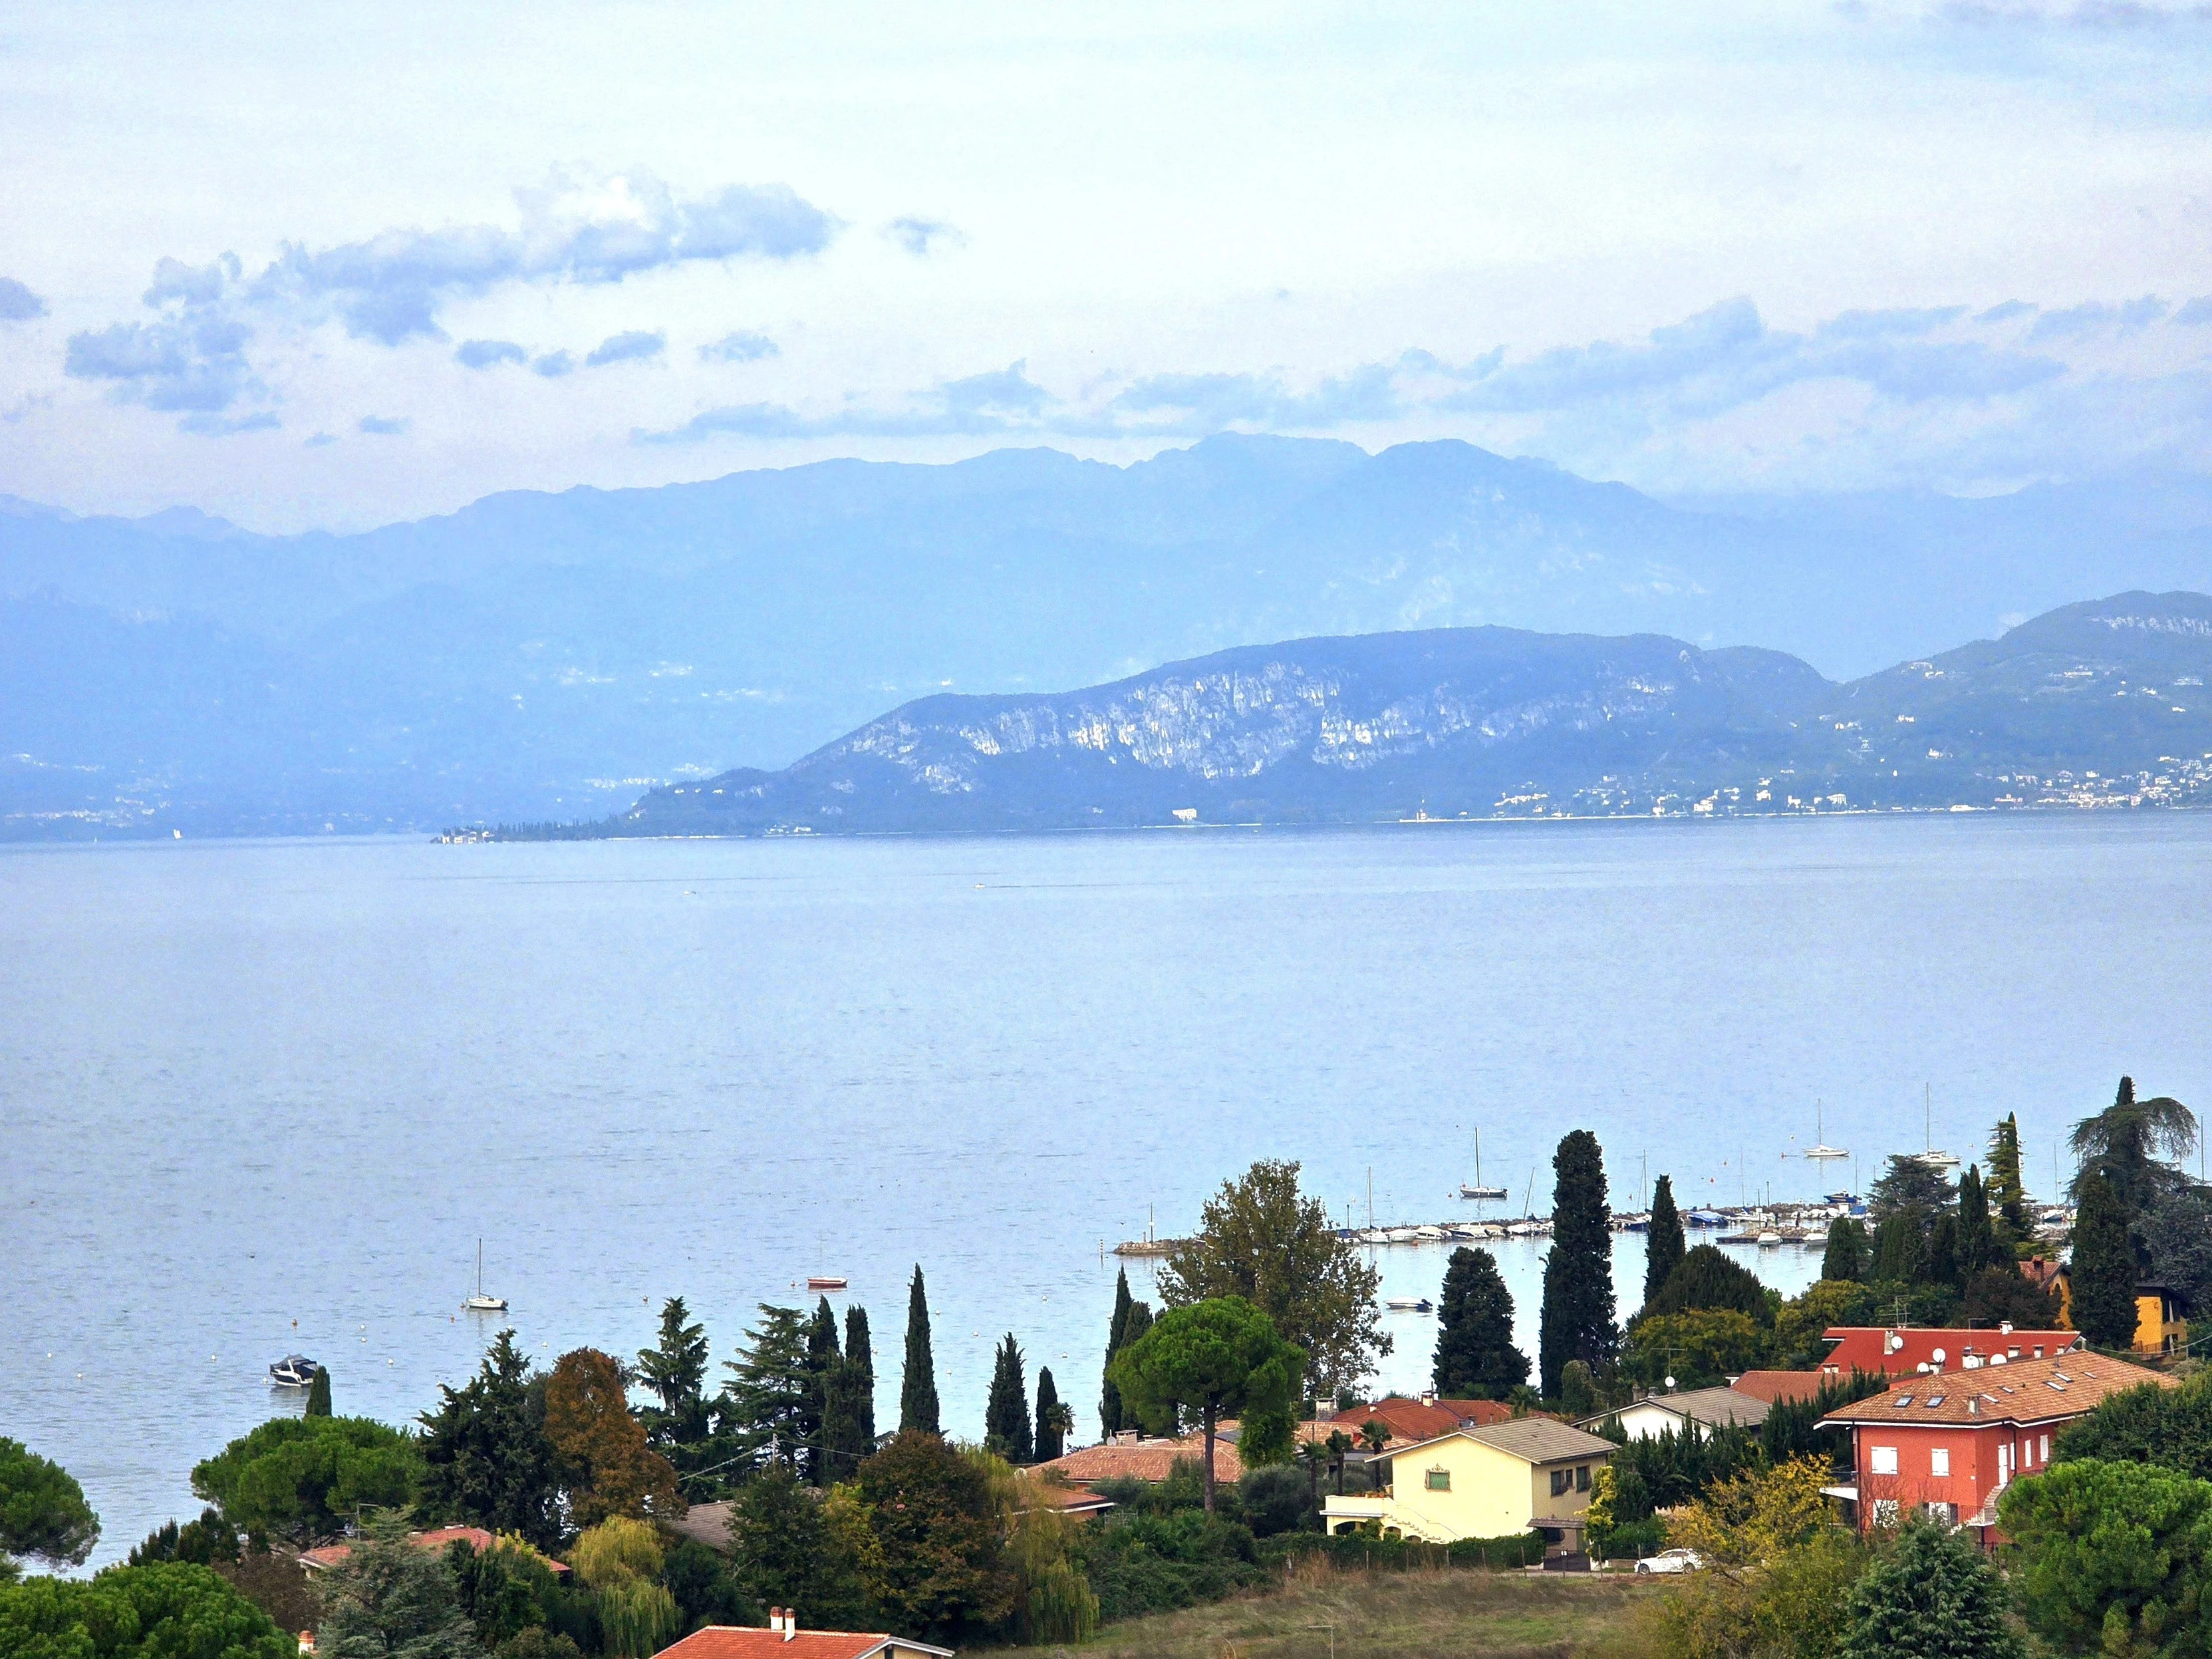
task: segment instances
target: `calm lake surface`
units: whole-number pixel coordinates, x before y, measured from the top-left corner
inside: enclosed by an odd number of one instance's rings
[[[626,1355],[651,1341],[661,1298],[683,1294],[726,1360],[755,1309],[814,1271],[845,1273],[872,1316],[884,1419],[894,1422],[908,1273],[925,1266],[948,1428],[979,1435],[992,1342],[1013,1330],[1091,1433],[1116,1239],[1188,1229],[1206,1194],[1259,1157],[1293,1158],[1335,1210],[1399,1222],[1452,1218],[1479,1127],[1485,1176],[1548,1207],[1551,1149],[1573,1127],[1599,1133],[1620,1207],[1663,1171],[1687,1200],[1808,1196],[1837,1182],[1789,1154],[1814,1140],[1815,1099],[1864,1184],[1885,1152],[1923,1146],[1925,1089],[1936,1146],[1973,1157],[2002,1112],[2019,1112],[2032,1188],[2050,1191],[2056,1137],[2131,1072],[2147,1091],[2212,1101],[2204,964],[2212,957],[2212,817],[2072,815],[939,841],[651,842],[448,847],[389,841],[107,847],[0,852],[0,1430],[70,1467],[104,1517],[103,1562],[167,1518],[192,1516],[190,1466],[276,1409],[264,1369],[294,1348],[331,1367],[337,1409],[403,1423],[471,1370],[496,1323],[459,1313],[477,1247],[523,1342],[543,1358],[585,1342]],[[1425,1378],[1433,1322],[1400,1315],[1383,1382],[1413,1389]],[[1382,1250],[1385,1293],[1436,1293],[1443,1248]],[[1499,1249],[1532,1352],[1542,1245]],[[1818,1266],[1789,1248],[1756,1264],[1792,1290]],[[1641,1241],[1622,1238],[1623,1313],[1640,1299]]]

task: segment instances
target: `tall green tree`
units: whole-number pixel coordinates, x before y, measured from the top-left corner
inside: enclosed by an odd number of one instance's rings
[[[1872,1282],[1911,1285],[1921,1282],[1928,1272],[1928,1228],[1923,1212],[1908,1207],[1893,1210],[1877,1223],[1873,1244],[1873,1264],[1869,1275]]]
[[[1831,1222],[1823,1255],[1821,1279],[1843,1282],[1861,1280],[1866,1272],[1869,1253],[1868,1239],[1863,1223],[1846,1215]]]
[[[2212,1484],[2160,1467],[2087,1459],[2057,1464],[2032,1480],[2014,1482],[1999,1498],[2000,1523],[2014,1545],[2014,1588],[2028,1626],[2057,1653],[2198,1657],[2203,1654],[2208,1589],[2212,1589]]]
[[[1013,1608],[1017,1584],[1006,1558],[1005,1533],[984,1459],[955,1450],[933,1432],[903,1431],[861,1467],[857,1482],[879,1557],[872,1577],[890,1629],[956,1639],[1003,1620]]]
[[[1956,1289],[1960,1279],[1961,1261],[1960,1222],[1956,1213],[1948,1211],[1934,1218],[1929,1228],[1926,1274],[1929,1282]]]
[[[519,1534],[540,1550],[556,1547],[564,1534],[560,1484],[551,1449],[544,1436],[544,1386],[508,1329],[500,1332],[471,1382],[459,1390],[441,1384],[440,1407],[420,1414],[417,1440],[424,1466],[421,1492],[428,1513],[500,1533]]]
[[[1763,1324],[1772,1320],[1765,1288],[1755,1275],[1711,1244],[1702,1244],[1688,1251],[1664,1286],[1647,1302],[1640,1317],[1645,1318],[1698,1310],[1734,1310]]]
[[[1359,1382],[1392,1348],[1376,1297],[1381,1273],[1333,1228],[1324,1204],[1299,1192],[1297,1163],[1263,1160],[1222,1188],[1204,1206],[1199,1232],[1170,1252],[1158,1276],[1161,1297],[1170,1310],[1214,1298],[1237,1297],[1262,1310],[1283,1338],[1305,1352],[1316,1393],[1325,1396]]]
[[[1439,1300],[1440,1329],[1433,1357],[1432,1385],[1438,1395],[1447,1398],[1502,1401],[1528,1380],[1530,1362],[1513,1342],[1514,1304],[1490,1251],[1463,1247],[1455,1248],[1448,1263]]]
[[[729,1527],[732,1572],[744,1593],[762,1607],[783,1607],[799,1609],[808,1627],[865,1629],[870,1611],[860,1578],[860,1565],[828,1523],[823,1504],[787,1466],[776,1465],[743,1486],[730,1509]]]
[[[1966,1533],[1954,1533],[1926,1521],[1913,1521],[1860,1577],[1845,1602],[1848,1626],[1838,1659],[2025,1659],[2025,1649],[2006,1620],[2006,1590],[1992,1562]]]
[[[2131,1077],[2122,1077],[2112,1107],[2075,1125],[2069,1143],[2081,1164],[2071,1190],[2078,1204],[2089,1176],[2100,1176],[2112,1187],[2114,1196],[2131,1219],[2150,1207],[2166,1189],[2186,1180],[2175,1164],[2197,1151],[2198,1127],[2195,1115],[2179,1101],[2166,1096],[2138,1101]]]
[[[902,1383],[900,1428],[935,1435],[939,1429],[939,1412],[934,1373],[930,1321],[922,1272],[917,1263],[910,1285],[908,1313],[905,1339],[905,1364]]]
[[[854,1411],[854,1443],[865,1452],[872,1451],[876,1437],[874,1389],[876,1382],[869,1319],[866,1308],[856,1304],[848,1308],[846,1321],[846,1358],[857,1381]]]
[[[319,1366],[315,1369],[303,1413],[307,1417],[327,1418],[332,1415],[331,1388],[327,1367]]]
[[[1686,1248],[1684,1230],[1672,1190],[1670,1176],[1660,1176],[1654,1189],[1647,1236],[1647,1262],[1644,1296],[1646,1302],[1656,1297],[1681,1261]]]
[[[408,1506],[420,1498],[427,1471],[416,1438],[372,1419],[351,1418],[279,1419],[264,1423],[193,1468],[191,1483],[196,1495],[220,1509],[226,1522],[240,1533],[305,1545],[335,1535],[362,1510]]]
[[[810,1321],[798,1309],[760,1304],[758,1324],[744,1333],[749,1345],[725,1366],[731,1374],[721,1401],[721,1428],[737,1455],[760,1469],[781,1464],[806,1478],[811,1436],[818,1431],[816,1373],[809,1359]]]
[[[1036,1402],[1036,1425],[1034,1449],[1035,1460],[1040,1463],[1051,1462],[1064,1455],[1066,1436],[1072,1425],[1072,1413],[1058,1395],[1055,1380],[1049,1367],[1040,1367]]]
[[[0,1581],[14,1576],[13,1557],[33,1556],[56,1568],[79,1565],[88,1558],[100,1534],[100,1522],[77,1481],[60,1465],[32,1452],[18,1441],[0,1437]]]
[[[1609,1374],[1618,1347],[1607,1185],[1600,1146],[1592,1133],[1578,1129],[1563,1138],[1556,1152],[1552,1246],[1546,1258],[1539,1359],[1541,1390],[1546,1399],[1558,1398],[1562,1370],[1568,1360],[1580,1358],[1597,1374]]]
[[[988,1399],[985,1423],[987,1446],[1012,1464],[1020,1465],[1032,1462],[1034,1448],[1026,1387],[1024,1356],[1014,1335],[1009,1332],[996,1351],[994,1372]]]
[[[1955,1199],[1955,1189],[1940,1168],[1917,1154],[1890,1155],[1884,1171],[1869,1188],[1868,1207],[1877,1224],[1893,1214],[1909,1211],[1919,1216],[1923,1230],[1931,1217],[1948,1209]]]
[[[1125,1267],[1118,1269],[1115,1299],[1110,1318],[1103,1374],[1100,1413],[1102,1439],[1109,1439],[1122,1428],[1122,1409],[1119,1394],[1110,1378],[1112,1361],[1123,1342],[1127,1319],[1133,1302]]]
[[[640,1382],[657,1397],[659,1405],[641,1414],[651,1442],[665,1453],[696,1444],[707,1437],[708,1424],[704,1388],[709,1361],[709,1345],[703,1326],[691,1319],[683,1297],[668,1297],[662,1309],[656,1346],[638,1352],[636,1370]]]
[[[1281,1337],[1263,1310],[1239,1297],[1228,1296],[1171,1308],[1117,1357],[1113,1376],[1127,1406],[1155,1431],[1170,1431],[1185,1408],[1198,1416],[1203,1436],[1202,1480],[1204,1508],[1210,1516],[1215,1508],[1215,1443],[1218,1422],[1226,1413],[1285,1412],[1299,1398],[1306,1355]]]
[[[371,1520],[343,1561],[328,1570],[321,1585],[323,1619],[317,1631],[317,1659],[479,1659],[480,1652],[472,1625],[461,1603],[454,1576],[443,1555],[419,1548],[409,1540],[404,1517],[390,1515]]]
[[[2069,1271],[2071,1322],[2094,1346],[2108,1349],[2131,1348],[2138,1321],[2136,1305],[2136,1261],[2129,1241],[2127,1212],[2112,1184],[2101,1175],[2091,1170],[2077,1185],[2079,1198]]]
[[[1957,1227],[1957,1267],[1961,1285],[1985,1267],[1999,1264],[2001,1254],[1984,1183],[1978,1167],[1971,1164],[1960,1182]],[[2010,1252],[2003,1251],[2001,1258],[2009,1259]]]
[[[831,1467],[836,1452],[845,1448],[834,1446],[833,1410],[842,1404],[842,1363],[836,1319],[825,1295],[820,1297],[807,1333],[806,1363],[811,1383],[808,1409],[802,1418],[801,1434],[808,1450],[805,1465],[810,1483],[820,1488],[832,1484],[838,1475]]]
[[[1990,1139],[1988,1194],[2000,1243],[2008,1249],[2033,1239],[2033,1224],[2027,1209],[2016,1115],[2008,1113],[1995,1127]]]

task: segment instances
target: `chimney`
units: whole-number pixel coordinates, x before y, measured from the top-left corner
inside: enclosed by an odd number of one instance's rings
[[[768,1628],[771,1633],[781,1633],[783,1628],[784,1609],[779,1606],[771,1607],[769,1611],[769,1623]]]
[[[782,1633],[784,1641],[787,1643],[794,1638],[797,1633],[795,1609],[786,1608],[784,1613]]]

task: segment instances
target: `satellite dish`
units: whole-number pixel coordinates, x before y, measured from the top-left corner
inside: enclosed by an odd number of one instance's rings
[[[1916,1374],[1925,1375],[1930,1371],[1930,1366],[1925,1362],[1921,1362],[1916,1367]]]
[[[1676,1380],[1671,1374],[1663,1378],[1665,1387],[1671,1391],[1676,1385]]]
[[[1890,1352],[1896,1352],[1901,1349],[1904,1345],[1901,1335],[1893,1333],[1888,1339],[1887,1346]]]
[[[1931,1353],[1931,1358],[1936,1363],[1940,1364],[1945,1361],[1947,1357],[1945,1349],[1939,1347],[1933,1350]]]

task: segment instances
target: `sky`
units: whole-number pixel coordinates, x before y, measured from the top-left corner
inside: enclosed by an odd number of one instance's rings
[[[1451,436],[1665,494],[1906,488],[1991,495],[2039,480],[2212,471],[2212,8],[2159,3],[1753,4],[1025,6],[80,3],[0,12],[0,492],[90,514],[194,506],[258,529],[351,528],[445,511],[496,489],[645,485],[844,455],[933,462],[1026,444],[1124,462],[1224,429],[1339,436],[1365,447]]]

